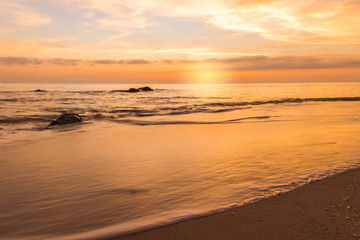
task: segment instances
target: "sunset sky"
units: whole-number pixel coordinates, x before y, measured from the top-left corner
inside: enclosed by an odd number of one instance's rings
[[[244,0],[148,0],[11,0],[0,0],[0,81],[5,82],[93,82],[146,83],[221,83],[256,82],[360,81],[360,0],[304,0],[300,1]]]

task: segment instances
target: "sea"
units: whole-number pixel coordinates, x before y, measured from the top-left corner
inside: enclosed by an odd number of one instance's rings
[[[360,83],[339,82],[333,83],[176,84],[148,84],[154,91],[132,93],[123,90],[147,86],[143,84],[96,84],[0,83],[0,239],[107,239],[233,209],[298,188],[304,185],[360,166]],[[63,113],[74,113],[82,116],[83,122],[49,127],[49,123]]]

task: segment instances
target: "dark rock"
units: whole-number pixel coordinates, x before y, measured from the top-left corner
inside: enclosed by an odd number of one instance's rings
[[[135,88],[131,88],[127,91],[130,92],[139,92],[140,90]]]
[[[63,113],[49,124],[48,127],[54,126],[55,125],[59,125],[75,123],[82,122],[83,120],[80,115],[76,114],[68,113]]]
[[[147,86],[139,88],[139,90],[144,91],[153,91],[153,89]]]
[[[35,92],[45,92],[45,90],[39,89],[35,90],[33,91]]]
[[[153,89],[147,86],[143,87],[137,88],[131,88],[127,90],[111,90],[111,92],[127,92],[134,93],[142,91],[154,91]]]

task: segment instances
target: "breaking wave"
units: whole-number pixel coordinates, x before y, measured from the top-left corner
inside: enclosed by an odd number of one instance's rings
[[[71,112],[81,114],[84,119],[93,121],[98,120],[109,120],[121,123],[144,125],[150,124],[154,125],[171,124],[217,124],[234,123],[234,120],[229,120],[218,122],[211,122],[205,121],[201,122],[181,121],[148,122],[139,120],[129,120],[125,118],[136,117],[141,118],[155,116],[164,116],[181,115],[201,113],[221,113],[252,108],[259,105],[276,104],[297,104],[309,102],[330,102],[353,101],[360,101],[360,97],[315,98],[289,98],[276,100],[258,101],[243,101],[213,102],[207,102],[199,104],[192,104],[168,102],[163,103],[163,99],[170,100],[172,98],[164,97],[154,97],[154,102],[150,103],[146,102],[140,100],[140,104],[136,107],[126,106],[123,105],[118,107],[114,104],[86,103],[86,99],[78,98],[62,97],[55,100],[64,104],[40,108],[41,115],[24,114],[12,116],[0,116],[0,124],[17,124],[33,122],[36,123],[48,122],[52,120],[62,113]],[[4,102],[12,102],[25,101],[25,98],[6,98],[0,100]],[[54,99],[53,97],[48,99],[32,99],[29,101],[48,102]],[[160,103],[155,101],[161,99]],[[173,98],[179,98],[178,95]],[[65,105],[65,100],[67,101]]]

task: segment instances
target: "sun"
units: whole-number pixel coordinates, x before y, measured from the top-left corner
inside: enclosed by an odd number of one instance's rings
[[[184,79],[193,83],[206,84],[224,83],[224,75],[221,70],[216,68],[213,64],[207,64],[201,63],[203,64],[195,64],[188,68],[184,72],[183,77]]]

